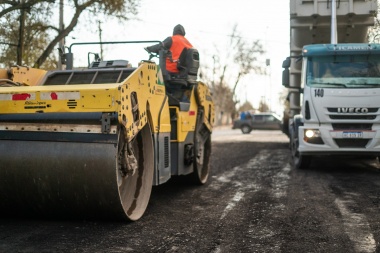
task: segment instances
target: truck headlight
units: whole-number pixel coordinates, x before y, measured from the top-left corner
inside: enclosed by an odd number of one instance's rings
[[[306,129],[305,132],[305,137],[307,138],[311,138],[320,137],[320,131],[315,129]]]
[[[323,140],[322,140],[320,131],[317,129],[305,129],[304,132],[304,141],[308,143],[315,144],[324,144]]]

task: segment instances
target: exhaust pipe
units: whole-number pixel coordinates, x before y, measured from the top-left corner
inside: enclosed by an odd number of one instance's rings
[[[336,6],[336,0],[331,0],[331,44],[336,44],[338,43],[337,32],[337,23]]]

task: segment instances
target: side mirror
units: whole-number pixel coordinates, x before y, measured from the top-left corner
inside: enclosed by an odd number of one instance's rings
[[[65,54],[66,60],[66,69],[68,70],[72,70],[73,68],[73,53],[70,52]]]
[[[282,68],[289,68],[291,64],[291,60],[290,57],[288,57],[283,61]]]
[[[282,68],[284,68],[282,75],[282,85],[287,88],[289,88],[290,79],[290,75],[289,68],[291,64],[291,59],[292,58],[288,57],[283,61]]]
[[[290,83],[289,85],[290,80],[288,79],[290,79],[289,68],[285,68],[282,73],[282,85],[287,88],[289,88],[289,87]]]

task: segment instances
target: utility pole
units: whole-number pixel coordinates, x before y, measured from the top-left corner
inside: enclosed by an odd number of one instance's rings
[[[99,33],[100,49],[100,59],[103,59],[103,48],[101,43],[102,41],[102,35],[101,22],[102,21],[98,20],[98,27]]]
[[[17,65],[22,65],[22,61],[24,48],[24,43],[25,25],[25,7],[22,7],[21,10],[20,14],[20,18],[19,23],[20,21],[19,30],[19,37],[17,51]],[[20,5],[24,5],[25,1],[26,0],[22,0]]]
[[[64,0],[60,0],[59,9],[59,31],[62,32],[64,28],[63,17],[64,7],[63,9],[64,4]],[[63,39],[59,41],[59,48],[63,50],[63,54],[64,52],[64,37]],[[61,59],[59,59],[58,62],[58,69],[61,70],[63,69]]]

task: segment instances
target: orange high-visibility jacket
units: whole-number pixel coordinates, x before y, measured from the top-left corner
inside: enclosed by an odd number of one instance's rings
[[[172,38],[172,44],[169,50],[171,51],[172,57],[172,61],[168,56],[166,59],[166,67],[167,71],[174,73],[178,73],[179,71],[177,68],[177,62],[183,49],[186,48],[190,48],[194,47],[191,44],[184,36],[180,35],[174,35],[170,38]]]

